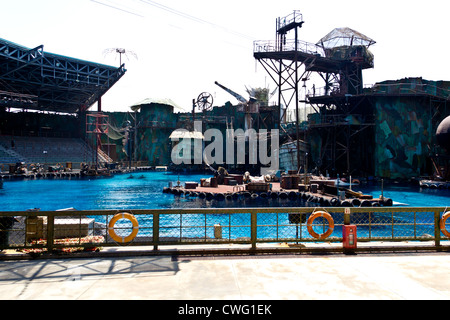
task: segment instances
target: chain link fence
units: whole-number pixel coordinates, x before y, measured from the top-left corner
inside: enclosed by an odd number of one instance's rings
[[[191,209],[108,211],[36,212],[0,212],[0,250],[14,249],[28,253],[60,250],[69,252],[97,250],[102,247],[129,246],[152,246],[156,249],[160,246],[169,245],[179,247],[190,244],[250,244],[252,248],[256,248],[256,244],[271,243],[326,242],[343,242],[342,227],[346,224],[356,225],[358,241],[362,242],[379,241],[434,241],[438,247],[441,240],[447,240],[446,230],[450,230],[450,226],[443,220],[444,208],[352,208],[349,214],[345,208],[271,208],[243,209]],[[318,239],[317,235],[325,236]]]

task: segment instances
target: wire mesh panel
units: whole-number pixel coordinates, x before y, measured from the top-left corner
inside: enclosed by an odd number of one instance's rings
[[[434,238],[434,212],[398,212],[393,215],[393,238],[405,238],[417,240],[422,239],[427,239]]]
[[[207,243],[216,242],[249,241],[251,234],[251,223],[250,214],[240,213],[212,213],[205,213],[191,214],[183,213],[175,214],[173,213],[160,215],[159,236],[160,241],[165,243],[172,242],[179,242],[192,243],[203,242]]]
[[[88,246],[96,247],[101,245],[105,242],[105,238],[103,234],[96,232],[96,220],[83,214],[79,214],[71,212],[64,216],[44,216],[44,223],[46,230],[44,233],[44,238],[40,242],[44,245],[55,250],[60,250],[66,252],[82,251]],[[27,235],[29,235],[29,231],[27,231]]]
[[[180,228],[182,219],[182,214],[161,214],[160,216],[159,237],[160,242],[178,242],[181,238],[181,232]]]
[[[25,226],[24,222],[26,217],[20,217],[20,221],[18,218],[12,217],[6,216],[8,217],[0,217],[0,249],[5,249],[11,246],[21,246],[25,244]]]
[[[207,238],[211,236],[211,234],[208,235],[208,230],[206,226],[206,215],[202,214],[187,214],[181,215],[180,222],[181,220],[180,229],[180,241],[206,241]]]
[[[231,240],[230,226],[231,226],[231,214],[205,214],[205,222],[206,228],[205,237],[208,239],[220,240],[225,242]]]
[[[43,247],[46,243],[46,239],[48,231],[47,227],[48,223],[47,222],[48,220],[46,216],[39,216],[33,212],[34,213],[29,212],[27,216],[5,217],[0,217],[0,247],[4,248],[29,247]]]
[[[251,237],[251,213],[239,213],[231,215],[229,229],[229,239],[237,241],[249,241]]]
[[[258,241],[262,241],[266,242],[273,241],[293,242],[304,241],[313,241],[317,240],[308,229],[308,225],[307,220],[311,217],[311,213],[301,212],[291,212],[287,213],[279,212],[274,213],[258,213],[258,224],[257,233]],[[343,217],[342,213],[330,213],[331,215],[334,226],[331,231],[333,231],[327,240],[338,241],[342,236],[342,229],[335,228],[343,225]],[[329,228],[329,224],[327,220],[321,217],[317,217],[310,226],[311,230],[316,232],[318,234],[323,234],[327,232]]]
[[[358,226],[358,238],[362,240],[399,240],[403,239],[418,240],[422,240],[434,238],[434,231],[435,225],[434,212],[415,212],[409,211],[401,212],[395,211],[373,212],[353,213],[351,217],[351,222]]]
[[[257,236],[258,240],[272,240],[276,241],[280,238],[279,229],[280,225],[287,225],[287,214],[273,213],[259,213],[257,216]]]
[[[302,231],[305,226],[305,218],[306,214],[294,213],[290,214],[281,212],[282,213],[259,213],[257,216],[257,221],[258,225],[257,230],[257,237],[259,241],[281,241],[285,242],[292,241],[296,241],[302,238]]]

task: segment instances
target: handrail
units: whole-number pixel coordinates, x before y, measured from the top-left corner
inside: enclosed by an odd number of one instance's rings
[[[102,247],[135,246],[153,246],[154,250],[166,245],[177,246],[193,245],[246,244],[250,245],[250,250],[256,250],[258,244],[281,242],[285,243],[294,242],[321,242],[306,232],[306,217],[319,208],[226,208],[204,209],[193,209],[114,210],[26,212],[0,212],[0,249],[37,250],[51,251],[74,247],[89,248],[98,246]],[[440,225],[442,215],[447,208],[435,207],[430,208],[422,207],[413,208],[397,207],[375,207],[371,208],[322,208],[333,216],[335,227],[334,233],[323,242],[343,242],[339,227],[351,223],[358,227],[358,241],[368,242],[375,241],[393,242],[404,241],[434,241],[434,248],[440,249],[442,239],[448,239],[441,234]],[[118,243],[109,236],[108,222],[116,215],[123,212],[130,213],[139,221],[139,233],[130,243]],[[128,233],[131,226],[119,222],[114,226],[122,232]],[[9,217],[17,219],[9,228],[5,222]],[[214,233],[220,227],[220,238]],[[70,242],[63,242],[65,238],[70,238]],[[300,217],[297,223],[293,221]],[[350,209],[350,214],[345,213]]]
[[[277,52],[281,51],[286,52],[293,51],[297,48],[297,51],[321,57],[325,57],[325,52],[324,54],[323,49],[315,44],[299,40],[295,41],[296,40],[290,40],[283,42],[282,49],[280,51],[280,45],[279,41],[269,40],[259,40],[254,42],[254,53],[262,53]]]

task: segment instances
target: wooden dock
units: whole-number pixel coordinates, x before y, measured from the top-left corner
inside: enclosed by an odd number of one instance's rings
[[[0,178],[3,180],[22,180],[26,179],[55,178],[80,178],[81,176],[80,170],[73,170],[75,171],[67,172],[63,171],[57,172],[50,172],[34,173],[18,174],[4,173],[0,173]]]

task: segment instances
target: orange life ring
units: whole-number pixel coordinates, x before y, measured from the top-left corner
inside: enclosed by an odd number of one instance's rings
[[[332,217],[329,213],[322,211],[317,211],[319,212],[314,212],[309,218],[307,222],[307,228],[310,235],[317,239],[322,240],[326,239],[327,238],[333,233],[334,229],[334,221]],[[329,226],[328,230],[324,234],[320,234],[316,233],[313,229],[313,221],[319,217],[324,217],[328,222]]]
[[[134,215],[133,215],[129,213],[118,213],[110,220],[108,228],[108,232],[111,238],[115,241],[119,243],[126,243],[130,242],[137,236],[139,229],[139,225],[137,220]],[[130,220],[133,226],[133,230],[130,235],[126,237],[122,237],[117,235],[114,229],[116,222],[121,219],[126,219]]]
[[[448,231],[447,230],[445,225],[448,218],[450,218],[450,211],[443,214],[441,221],[440,219],[440,229],[442,233],[446,236],[450,238],[450,232]]]

